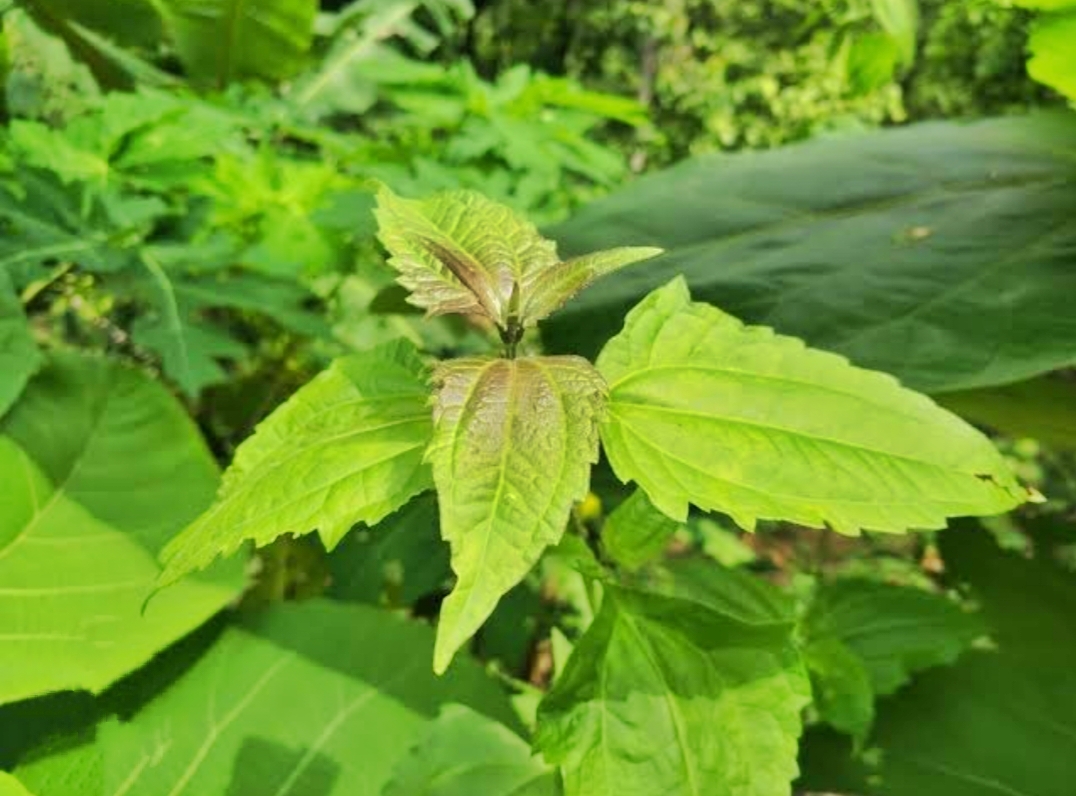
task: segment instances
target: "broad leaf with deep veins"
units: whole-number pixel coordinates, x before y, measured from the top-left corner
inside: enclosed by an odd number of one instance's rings
[[[983,435],[924,396],[904,389],[890,376],[853,367],[843,357],[806,348],[802,342],[760,327],[748,327],[714,307],[691,301],[685,282],[680,277],[646,297],[628,316],[624,330],[603,349],[596,366],[610,385],[608,408],[601,430],[604,449],[620,480],[638,482],[656,506],[678,520],[686,519],[689,504],[727,513],[748,531],[761,519],[783,520],[811,527],[827,526],[843,533],[943,528],[949,516],[999,514],[1027,499],[992,444]]]
[[[443,192],[423,200],[403,199],[383,186],[379,189],[377,215],[380,239],[392,255],[390,262],[401,274],[400,284],[412,292],[408,300],[432,314],[459,313],[484,315],[503,329],[532,326],[594,280],[632,263],[657,255],[661,251],[646,247],[611,249],[561,263],[554,243],[542,237],[534,226],[509,208],[472,191]]]
[[[809,687],[791,637],[793,623],[789,617],[774,616],[768,610],[727,613],[710,599],[691,599],[688,588],[679,597],[607,587],[598,617],[575,647],[566,668],[540,706],[536,744],[551,762],[561,765],[567,796],[614,794],[618,796],[786,796],[797,772],[796,753],[801,711],[809,699]]]
[[[564,532],[572,504],[587,494],[590,468],[597,459],[597,426],[605,391],[603,381],[588,362],[571,356],[514,359],[461,359],[441,364],[436,373],[435,433],[428,453],[438,491],[442,534],[452,547],[452,567],[459,580],[441,610],[434,664],[435,671],[444,671],[454,654],[488,618],[502,595],[522,580],[546,547],[557,543]]]
[[[141,374],[104,360],[65,355],[56,357],[30,383],[16,407],[0,426],[0,625],[0,703],[63,690],[84,689],[98,693],[207,620],[235,597],[242,587],[240,562],[210,577],[184,581],[143,613],[143,603],[160,571],[154,557],[167,539],[209,503],[218,481],[216,465],[184,411],[165,390]]]
[[[159,582],[165,586],[190,571],[206,566],[220,555],[229,555],[247,540],[263,545],[286,533],[304,534],[317,530],[327,548],[332,549],[356,522],[374,524],[403,505],[409,498],[431,486],[429,469],[422,460],[432,430],[427,402],[426,369],[412,343],[397,341],[339,360],[295,394],[258,427],[254,435],[241,445],[227,471],[215,504],[167,546],[161,556],[166,568]]]
[[[1070,306],[1076,282],[1076,121],[1072,114],[1043,114],[977,121],[930,123],[874,132],[825,137],[769,151],[699,157],[647,177],[579,211],[571,220],[548,231],[571,256],[611,245],[654,244],[668,253],[646,266],[619,272],[581,295],[542,327],[552,352],[592,355],[616,332],[627,310],[648,292],[682,273],[697,297],[748,321],[805,339],[812,346],[842,353],[861,366],[891,372],[912,388],[934,393],[1015,382],[1076,362],[1076,316]]]

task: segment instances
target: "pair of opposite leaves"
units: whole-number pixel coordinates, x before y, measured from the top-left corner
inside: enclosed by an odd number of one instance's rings
[[[162,586],[251,540],[263,545],[282,534],[318,531],[329,549],[358,521],[374,524],[432,485],[438,492],[442,536],[451,544],[456,585],[442,606],[433,668],[441,673],[491,613],[502,595],[524,578],[546,548],[560,541],[573,504],[587,493],[600,439],[614,471],[623,482],[636,481],[659,511],[683,521],[690,505],[727,513],[748,530],[761,518],[850,532],[941,528],[951,516],[1000,513],[1027,499],[992,444],[970,426],[883,374],[855,368],[844,359],[759,327],[748,327],[710,305],[692,302],[682,278],[644,297],[593,365],[578,357],[468,358],[439,363],[433,371],[434,411],[429,417],[427,367],[410,344],[395,343],[339,360],[274,413],[238,451],[214,506],[163,551]],[[600,276],[660,252],[651,248],[621,248],[560,262],[553,244],[508,209],[471,192],[447,192],[423,201],[404,200],[382,187],[376,213],[382,240],[412,302],[432,314],[459,313],[481,316],[496,325],[511,352],[520,335]]]

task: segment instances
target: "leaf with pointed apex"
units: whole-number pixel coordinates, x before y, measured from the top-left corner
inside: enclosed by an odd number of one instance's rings
[[[602,542],[606,551],[615,561],[629,569],[635,569],[660,556],[670,539],[681,525],[656,508],[643,490],[638,489],[607,517],[601,531]]]
[[[392,256],[389,262],[402,274],[398,282],[412,292],[409,301],[432,314],[457,313],[484,315],[505,330],[513,323],[525,328],[535,324],[595,280],[626,265],[660,254],[658,249],[641,247],[616,249],[595,253],[564,262],[558,260],[555,243],[542,237],[534,226],[517,215],[512,209],[470,191],[448,191],[420,200],[403,199],[382,185],[378,192],[379,237]]]
[[[597,425],[604,400],[605,383],[589,363],[575,356],[514,359],[463,358],[442,364],[435,373],[436,394],[434,438],[428,453],[438,491],[442,533],[452,548],[452,567],[459,580],[443,605],[438,630],[434,669],[443,672],[454,655],[490,615],[502,595],[522,580],[546,547],[557,543],[565,530],[572,504],[588,492],[590,466],[598,459]]]
[[[521,300],[520,316],[524,326],[529,326],[546,317],[564,305],[568,300],[600,278],[627,266],[662,254],[663,249],[652,247],[623,247],[596,252],[561,262],[549,269],[534,271],[526,275],[520,286]]]
[[[652,293],[629,313],[624,330],[604,348],[596,365],[611,387],[608,408],[601,430],[603,445],[616,474],[624,481],[637,481],[659,509],[678,519],[686,519],[689,504],[730,514],[744,529],[753,529],[758,519],[782,520],[854,534],[862,530],[893,532],[944,527],[949,516],[999,514],[1025,501],[1027,497],[992,444],[980,433],[920,394],[904,389],[889,375],[856,368],[838,355],[806,348],[802,342],[761,327],[748,327],[714,307],[691,301],[685,281],[678,278]]]
[[[49,364],[30,383],[0,429],[0,623],[0,704],[62,690],[101,691],[224,608],[242,589],[241,561],[211,575],[185,580],[143,614],[143,600],[160,572],[154,558],[167,538],[208,505],[218,481],[217,467],[186,413],[163,388],[140,373],[98,358],[54,354]]]
[[[5,270],[0,269],[0,417],[4,414],[15,401],[30,377],[40,365],[41,355],[32,336],[20,301]]]
[[[332,549],[356,522],[376,523],[431,485],[429,468],[421,460],[431,433],[425,366],[411,343],[395,340],[364,353],[342,358],[300,390],[258,427],[254,435],[242,444],[225,476],[216,503],[164,549],[161,560],[166,564],[158,585],[168,585],[186,573],[206,566],[218,556],[233,553],[247,539],[261,546],[286,533],[303,534],[317,530],[327,548]]]
[[[397,763],[395,775],[383,792],[384,796],[463,796],[468,793],[483,796],[560,796],[561,791],[555,770],[533,756],[530,747],[517,735],[502,725],[464,706],[450,705],[444,708],[439,718],[430,724],[419,745]]]
[[[797,739],[801,731],[800,712],[809,700],[809,687],[791,638],[793,623],[787,620],[747,619],[723,613],[705,602],[607,587],[598,617],[575,647],[566,668],[539,707],[536,745],[550,761],[561,766],[567,796],[601,793],[634,796],[785,796],[796,773]]]

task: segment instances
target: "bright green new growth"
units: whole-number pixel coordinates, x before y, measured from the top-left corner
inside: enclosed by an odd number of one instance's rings
[[[214,506],[166,548],[162,586],[249,540],[263,546],[282,534],[317,531],[331,549],[356,522],[375,524],[432,484],[437,489],[442,537],[449,542],[456,585],[441,607],[433,669],[442,674],[510,589],[520,583],[548,547],[561,542],[573,503],[586,494],[600,438],[617,476],[642,488],[606,522],[602,539],[607,553],[625,569],[638,569],[658,555],[691,505],[727,513],[748,530],[760,519],[782,520],[849,533],[944,527],[948,516],[999,513],[1027,499],[988,440],[965,423],[883,374],[855,368],[839,356],[807,348],[798,340],[744,325],[710,305],[693,303],[681,278],[651,293],[629,314],[623,332],[609,342],[595,367],[580,357],[516,357],[522,333],[598,277],[659,252],[651,248],[615,249],[561,262],[554,245],[509,209],[472,192],[448,192],[420,201],[403,199],[381,186],[376,213],[382,239],[413,303],[433,314],[462,313],[495,325],[504,344],[505,358],[469,358],[442,363],[433,370],[432,419],[426,367],[410,343],[393,343],[337,361],[280,408],[241,446]],[[652,611],[671,614],[613,589],[597,625],[626,638],[639,636]],[[709,689],[720,676],[706,653],[690,650],[695,631],[684,628],[685,637],[666,649],[667,638],[631,643],[696,660],[695,676]],[[682,751],[694,786],[731,751]],[[606,574],[582,538],[569,537],[590,556],[589,578]],[[626,787],[632,777],[608,770],[600,775]],[[623,689],[634,689],[639,670],[626,670]],[[601,763],[578,759],[576,777]],[[704,710],[692,719],[702,727],[713,715]],[[819,646],[819,667],[832,661]]]
[[[890,376],[853,367],[841,356],[806,348],[802,342],[761,327],[748,327],[712,306],[691,302],[686,283],[680,277],[647,296],[628,316],[623,332],[607,344],[596,365],[610,385],[609,409],[600,433],[610,462],[621,480],[638,482],[657,507],[676,519],[686,519],[689,504],[730,515],[748,531],[761,519],[780,520],[852,534],[865,530],[894,532],[942,528],[951,516],[1002,513],[1027,499],[997,451],[983,435],[924,396],[903,388]]]
[[[432,464],[440,502],[442,535],[452,545],[452,566],[459,579],[442,607],[434,664],[435,671],[444,672],[456,651],[473,635],[492,612],[501,596],[524,578],[547,547],[561,540],[573,503],[586,495],[590,469],[598,454],[597,425],[604,400],[605,383],[589,363],[573,356],[514,359],[464,359],[445,363],[436,371],[435,433],[427,455]]]
[[[316,530],[330,550],[357,521],[373,525],[431,485],[429,469],[421,459],[431,433],[424,365],[411,343],[400,341],[339,360],[299,391],[258,428],[255,435],[242,444],[225,476],[215,505],[169,544],[161,555],[165,566],[159,585],[168,585],[189,571],[207,566],[216,556],[234,553],[245,540],[263,545],[286,533],[305,534]]]

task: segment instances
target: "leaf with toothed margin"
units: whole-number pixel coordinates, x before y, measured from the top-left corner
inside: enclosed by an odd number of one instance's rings
[[[165,567],[158,584],[166,586],[186,573],[206,566],[220,555],[229,555],[248,539],[262,546],[287,533],[304,534],[317,530],[326,547],[331,550],[356,522],[375,524],[431,485],[429,468],[423,463],[423,452],[432,434],[425,366],[412,343],[396,341],[339,360],[295,394],[258,427],[256,433],[239,447],[214,505],[165,547],[161,557]]]
[[[761,519],[783,520],[811,527],[829,526],[842,533],[943,528],[949,516],[999,514],[1029,499],[986,437],[924,396],[903,388],[889,375],[856,368],[839,356],[805,347],[802,342],[761,327],[749,327],[712,306],[691,301],[685,281],[680,277],[650,294],[628,314],[624,330],[606,345],[596,365],[610,386],[608,409],[600,433],[612,467],[622,481],[637,481],[657,507],[677,520],[686,519],[689,504],[727,513],[749,531]]]
[[[412,292],[409,301],[433,314],[456,313],[484,315],[503,329],[533,326],[593,281],[622,267],[661,253],[658,249],[639,247],[598,252],[561,263],[554,243],[542,237],[534,226],[506,207],[471,191],[447,191],[423,200],[409,200],[397,196],[385,186],[379,186],[377,214],[380,239],[391,254],[390,264],[402,274],[398,282]]]
[[[546,547],[557,543],[565,530],[572,504],[588,492],[590,466],[598,459],[597,425],[605,394],[604,382],[589,362],[572,356],[511,359],[470,358],[444,363],[436,371],[435,431],[428,453],[438,491],[442,533],[452,548],[452,567],[459,580],[442,607],[436,642],[434,669],[443,672],[454,655],[491,614],[501,596],[523,579]]]

